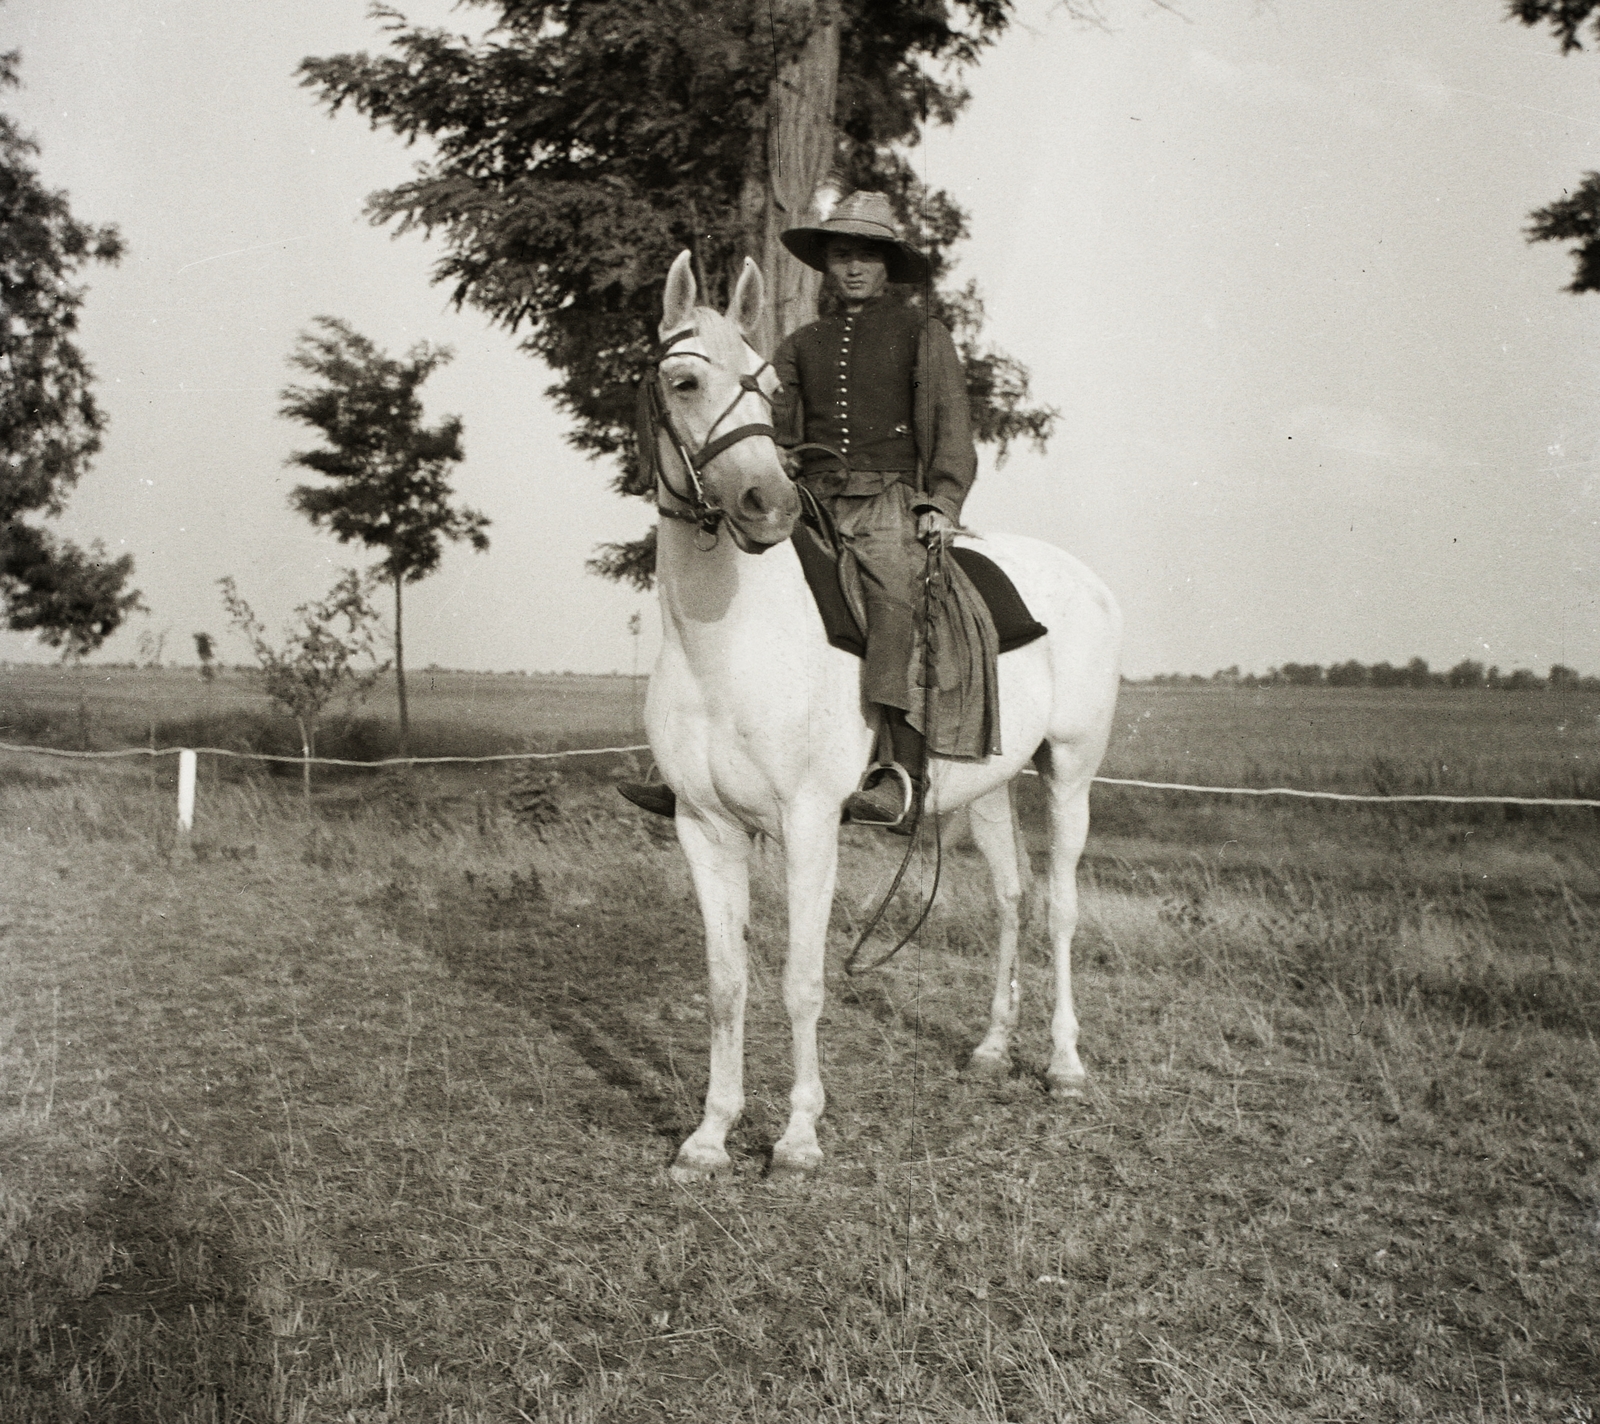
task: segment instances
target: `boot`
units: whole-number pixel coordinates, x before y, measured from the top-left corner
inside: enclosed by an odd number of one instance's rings
[[[659,783],[620,783],[616,788],[623,797],[640,808],[657,815],[671,819],[675,817],[676,805],[676,795],[669,786]]]
[[[884,708],[893,754],[893,764],[870,769],[861,787],[844,802],[845,819],[856,823],[875,825],[899,835],[911,835],[924,790],[925,746],[923,736],[910,725],[900,708]]]

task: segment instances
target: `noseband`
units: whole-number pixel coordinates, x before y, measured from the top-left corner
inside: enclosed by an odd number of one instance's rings
[[[776,440],[776,431],[770,423],[754,423],[738,426],[717,437],[716,430],[750,392],[758,395],[771,410],[771,398],[760,387],[759,378],[771,365],[764,361],[755,373],[739,375],[739,392],[709,427],[706,443],[692,453],[661,397],[659,367],[679,343],[697,337],[697,328],[691,327],[669,336],[657,347],[651,370],[642,383],[640,430],[641,454],[646,450],[661,486],[686,508],[674,508],[657,502],[660,515],[694,524],[714,538],[727,512],[708,501],[700,475],[707,465],[720,454],[745,439],[763,436]],[[654,452],[657,431],[664,429],[685,470],[688,490],[675,489]],[[696,351],[682,351],[678,355],[693,356],[713,364],[710,357]]]

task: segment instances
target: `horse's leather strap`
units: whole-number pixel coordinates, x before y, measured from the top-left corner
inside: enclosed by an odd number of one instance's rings
[[[692,456],[692,464],[696,471],[702,470],[715,457],[733,445],[747,438],[764,436],[776,439],[776,429],[769,424],[752,423],[731,430],[711,441]]]

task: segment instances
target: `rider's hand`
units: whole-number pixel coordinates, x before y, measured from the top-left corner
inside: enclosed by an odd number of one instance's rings
[[[929,543],[936,538],[947,544],[953,538],[956,531],[956,524],[942,511],[930,508],[922,511],[919,515],[917,525],[917,536],[923,543]]]

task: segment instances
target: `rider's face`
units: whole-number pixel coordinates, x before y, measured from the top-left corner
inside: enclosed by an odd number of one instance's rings
[[[884,255],[881,247],[869,240],[837,236],[829,239],[826,250],[827,269],[848,305],[855,305],[867,301],[881,293],[888,281]]]

